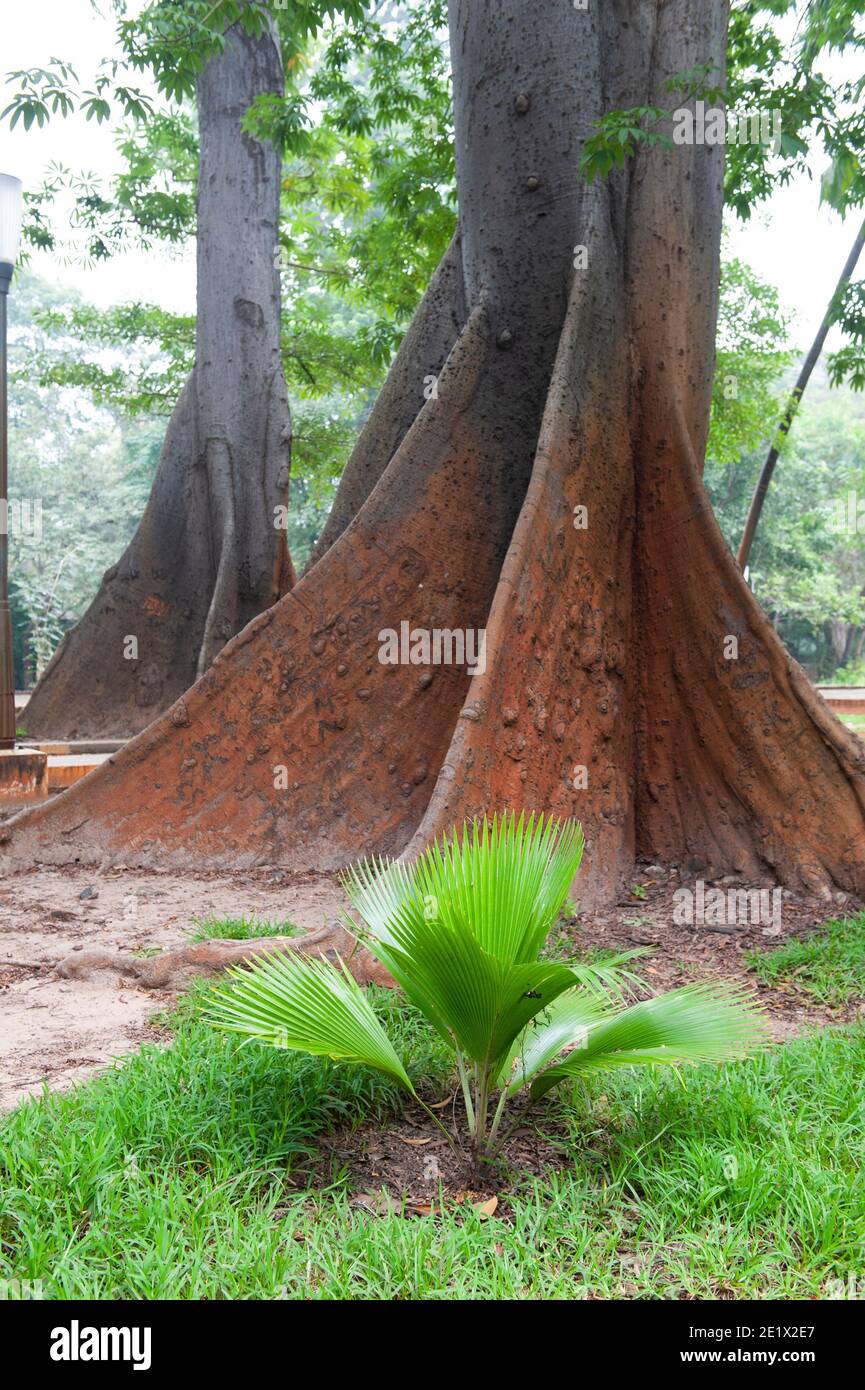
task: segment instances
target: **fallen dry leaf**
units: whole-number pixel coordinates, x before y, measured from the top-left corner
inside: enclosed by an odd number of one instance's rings
[[[387,1215],[393,1213],[396,1209],[395,1204],[386,1192],[382,1191],[376,1194],[370,1193],[358,1194],[351,1198],[351,1205],[356,1206],[377,1215]]]

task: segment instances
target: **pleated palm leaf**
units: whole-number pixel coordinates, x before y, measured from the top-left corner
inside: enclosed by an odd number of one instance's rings
[[[536,1099],[562,1081],[602,1067],[718,1062],[744,1055],[765,1041],[766,1028],[747,992],[716,986],[691,986],[624,1008],[622,993],[634,980],[629,963],[639,952],[628,952],[599,964],[553,962],[539,958],[544,942],[568,895],[583,854],[583,835],[578,823],[509,816],[466,827],[435,845],[411,865],[383,859],[366,860],[349,870],[342,881],[358,919],[351,925],[455,1052],[474,1148],[487,1149],[497,1137],[507,1100],[527,1085]],[[273,955],[232,971],[229,984],[217,991],[207,1015],[216,1027],[268,1043],[377,1067],[415,1095],[411,1081],[364,994],[344,967],[302,960],[288,952]]]

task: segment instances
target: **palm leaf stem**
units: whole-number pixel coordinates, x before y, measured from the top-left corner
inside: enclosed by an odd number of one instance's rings
[[[456,1048],[456,1054],[459,1074],[466,1110],[469,1133],[474,1136],[476,1123],[475,1112],[468,1078],[462,1053],[459,1048]]]

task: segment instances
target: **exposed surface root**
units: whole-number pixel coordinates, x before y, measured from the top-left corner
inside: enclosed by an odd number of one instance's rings
[[[342,958],[358,983],[365,986],[371,983],[392,986],[394,981],[383,966],[340,925],[334,924],[300,938],[277,936],[238,940],[212,939],[194,943],[150,957],[141,958],[127,952],[98,949],[69,954],[57,964],[57,974],[65,980],[90,980],[101,971],[110,971],[134,981],[141,988],[155,990],[179,990],[187,986],[191,977],[196,975],[211,976],[256,957],[290,950],[305,956],[315,956],[334,962]]]

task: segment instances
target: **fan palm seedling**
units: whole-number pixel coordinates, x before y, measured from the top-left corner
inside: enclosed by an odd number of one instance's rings
[[[583,856],[583,837],[579,823],[509,816],[457,830],[411,864],[381,859],[365,860],[347,872],[342,881],[357,917],[353,929],[454,1051],[472,1146],[481,1155],[496,1151],[507,1102],[526,1088],[535,1100],[562,1082],[601,1069],[622,1066],[717,1062],[745,1055],[765,1040],[765,1026],[751,996],[739,988],[696,984],[626,1006],[621,995],[629,981],[632,952],[598,963],[556,961],[542,958],[543,944],[565,901]],[[378,1068],[416,1097],[412,1081],[366,997],[342,963],[310,962],[288,952],[274,954],[231,972],[231,980],[216,992],[207,1016],[218,1028],[269,1044]]]

